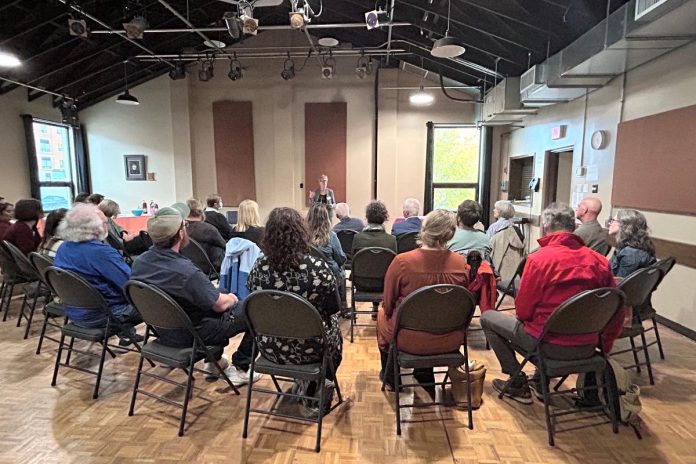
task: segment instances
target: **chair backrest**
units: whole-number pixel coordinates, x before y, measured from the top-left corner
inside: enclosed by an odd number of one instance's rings
[[[196,240],[189,238],[189,244],[180,250],[180,253],[188,258],[200,269],[208,276],[212,276],[217,274],[217,272],[204,249]]]
[[[633,307],[641,305],[645,302],[656,286],[662,275],[662,271],[658,268],[652,266],[637,270],[625,278],[619,283],[618,288],[625,293],[625,304]]]
[[[348,260],[352,260],[352,245],[354,237],[357,233],[356,231],[352,230],[340,230],[336,232],[342,249]]]
[[[35,269],[39,277],[43,283],[47,285],[47,283],[44,277],[45,270],[49,267],[53,265],[54,260],[50,257],[36,252],[29,253],[29,260],[32,265]]]
[[[318,312],[308,301],[297,295],[292,293],[273,290],[259,290],[250,294],[243,302],[244,310],[249,328],[256,337],[263,336],[299,339],[322,338],[325,343],[326,338],[321,316]]]
[[[476,299],[470,291],[461,286],[446,284],[439,284],[421,288],[407,296],[399,305],[395,334],[401,329],[408,329],[440,334],[467,329],[476,309]]]
[[[658,269],[661,271],[661,276],[656,284],[655,288],[660,285],[665,276],[669,273],[676,263],[676,259],[670,256],[659,261],[651,266]]]
[[[48,285],[57,295],[66,306],[98,310],[110,314],[107,304],[100,292],[82,277],[73,271],[62,269],[54,266],[50,266],[44,270],[43,276]]]
[[[22,251],[13,244],[7,241],[3,241],[3,244],[7,250],[10,254],[21,274],[30,278],[34,280],[39,280],[39,277],[35,269],[27,257]]]
[[[378,247],[367,247],[359,250],[353,257],[351,268],[351,280],[356,289],[362,289],[376,291],[382,291],[384,284],[384,277],[391,263],[396,255],[392,250]]]
[[[513,279],[517,277],[521,277],[523,273],[525,265],[526,265],[527,256],[524,256],[518,265],[514,275]]]
[[[408,233],[402,234],[397,237],[397,249],[399,254],[402,253],[414,250],[414,249],[419,248],[417,241],[420,232],[410,232]]]
[[[573,296],[560,305],[549,317],[544,327],[541,337],[542,341],[548,332],[560,335],[576,335],[592,333],[602,333],[617,313],[623,306],[625,302],[625,296],[621,290],[614,288],[601,288],[597,289],[584,291]]]
[[[138,312],[145,323],[152,327],[166,329],[185,329],[190,331],[195,335],[192,323],[189,317],[179,304],[163,291],[156,287],[137,280],[130,280],[124,285],[124,290],[126,297],[131,304]]]

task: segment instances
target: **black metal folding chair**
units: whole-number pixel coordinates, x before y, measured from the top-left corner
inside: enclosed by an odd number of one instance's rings
[[[103,296],[83,278],[74,272],[51,266],[44,271],[44,279],[56,293],[65,306],[82,308],[104,314],[106,318],[106,326],[101,328],[86,328],[80,327],[69,321],[62,327],[51,385],[55,386],[60,365],[96,376],[93,398],[98,398],[105,357],[107,352],[114,358],[115,354],[109,349],[108,340],[119,332],[120,328],[119,324],[114,318]],[[73,351],[90,357],[99,359],[99,364],[96,372],[70,363],[70,357]],[[75,339],[98,343],[102,346],[100,355],[74,348]],[[136,351],[141,351],[139,343],[132,341]],[[67,351],[66,361],[61,363],[63,350]],[[70,342],[66,348],[65,341],[66,336],[70,338]],[[135,351],[123,347],[116,348],[128,351]]]
[[[199,242],[189,237],[189,245],[181,249],[180,253],[188,258],[200,269],[206,274],[211,281],[219,280],[220,276],[219,271],[215,268],[207,254]]]
[[[644,304],[661,279],[662,274],[662,270],[656,267],[648,267],[636,271],[622,280],[617,287],[624,292],[626,300],[625,303],[633,308],[632,322],[631,327],[624,327],[618,338],[629,338],[631,346],[631,348],[610,353],[613,356],[624,353],[631,352],[634,359],[634,364],[623,367],[629,369],[635,368],[639,374],[641,371],[641,366],[646,366],[650,384],[654,386],[654,381],[648,346],[645,335],[645,329],[638,308]],[[639,351],[643,351],[645,360],[640,363],[638,355]],[[636,336],[641,338],[641,344],[637,346],[635,340]]]
[[[52,297],[55,296],[55,292],[44,279],[44,274],[46,269],[53,265],[53,259],[47,256],[32,251],[29,256],[29,260],[37,272],[42,282],[51,293],[49,300],[43,309],[44,318],[36,352],[37,355],[40,354],[44,338],[59,343],[59,340],[46,335],[46,331],[48,326],[56,328],[60,330],[65,323],[65,315],[64,304],[54,301]],[[61,323],[57,323],[56,320],[61,320]]]
[[[353,257],[352,268],[350,277],[351,283],[350,339],[353,344],[354,336],[354,327],[359,326],[373,326],[365,324],[357,324],[356,318],[358,314],[373,314],[373,311],[360,311],[356,309],[356,302],[369,302],[375,304],[379,304],[382,300],[382,296],[384,285],[384,278],[389,266],[396,255],[392,250],[386,248],[374,247],[360,249]]]
[[[526,263],[527,257],[524,257],[519,263],[514,275],[511,280],[496,282],[497,289],[500,293],[500,296],[497,302],[495,309],[497,312],[506,296],[516,297],[519,287],[520,282],[524,269]],[[514,307],[505,309],[506,310],[514,310]]]
[[[657,344],[659,350],[660,358],[664,360],[665,358],[664,352],[658,328],[657,319],[657,312],[652,303],[652,295],[659,287],[666,276],[672,269],[676,263],[676,259],[673,257],[667,257],[657,262],[652,266],[661,270],[661,276],[651,293],[646,302],[638,307],[638,313],[642,322],[651,321],[652,325],[645,329],[645,333],[652,331],[655,331],[655,340],[647,344],[648,347]]]
[[[603,334],[624,304],[624,295],[622,291],[614,288],[601,288],[582,292],[570,298],[560,305],[548,318],[541,335],[530,352],[518,347],[513,347],[517,352],[523,355],[524,359],[517,372],[513,373],[498,396],[502,399],[512,380],[522,373],[524,366],[531,361],[537,368],[540,375],[549,445],[554,447],[555,417],[584,412],[604,411],[612,423],[614,433],[618,433],[619,413],[617,409],[618,397],[616,386],[612,380],[613,376],[606,375],[608,367],[607,355],[603,349]],[[570,374],[600,372],[604,373],[604,384],[610,399],[609,404],[579,408],[558,409],[550,403],[553,396],[599,389],[599,377],[597,386],[589,386],[581,389],[573,388],[565,390],[559,390],[561,381],[553,392],[549,392],[549,378],[559,378],[566,379]],[[549,333],[569,336],[592,333],[599,333],[598,342],[591,357],[578,359],[553,359],[547,354],[545,338]]]
[[[32,282],[28,276],[22,274],[14,259],[7,249],[0,243],[0,268],[2,269],[3,277],[2,286],[0,290],[0,311],[5,310],[2,321],[6,321],[16,285],[22,285]]]
[[[410,232],[408,233],[402,234],[397,237],[397,246],[398,254],[404,253],[416,249],[420,247],[417,242],[419,236],[419,232]]]
[[[315,423],[318,424],[315,451],[320,451],[322,425],[325,407],[325,384],[327,373],[332,371],[338,401],[330,410],[339,406],[343,401],[325,330],[321,315],[308,301],[294,294],[272,290],[262,290],[254,292],[244,300],[244,309],[248,324],[255,340],[249,374],[252,378],[255,372],[269,374],[274,384],[275,390],[249,386],[243,428],[243,438],[247,438],[249,416],[251,412]],[[259,337],[269,337],[291,339],[321,339],[321,348],[316,357],[321,357],[321,361],[309,364],[278,364],[267,358],[263,350],[258,349],[257,344]],[[288,415],[277,411],[277,402],[282,396],[308,400],[317,403],[319,413],[316,419]],[[292,381],[296,379],[316,382],[319,399],[307,395],[283,392],[278,381]],[[267,410],[251,408],[252,392],[275,395],[276,399],[271,408]],[[262,355],[256,360],[257,354]]]
[[[27,277],[31,284],[25,291],[18,316],[16,326],[20,327],[22,319],[27,319],[27,324],[24,335],[24,340],[28,337],[34,314],[39,298],[44,298],[44,305],[50,301],[51,294],[49,289],[45,287],[38,273],[27,257],[27,256],[12,243],[5,241],[3,243],[5,247],[9,252],[22,275]]]
[[[354,237],[357,233],[357,232],[353,230],[340,230],[336,232],[342,249],[347,259],[343,267],[347,270],[351,270],[352,258],[352,245]]]
[[[414,368],[458,367],[464,365],[467,380],[469,376],[469,363],[467,341],[467,331],[476,307],[475,296],[462,286],[442,284],[424,287],[407,296],[400,304],[393,336],[389,350],[387,365],[392,365],[396,415],[397,435],[401,435],[401,409],[448,404],[442,401],[438,402],[401,404],[399,392],[402,387],[424,386],[423,387],[440,385],[444,391],[446,385],[453,385],[446,371],[434,371],[434,374],[446,374],[443,382],[401,384],[401,377],[414,374],[401,374],[400,368]],[[461,331],[462,337],[463,354],[458,350],[453,352],[427,355],[416,355],[404,352],[399,349],[399,335],[402,330],[408,330],[439,334],[444,334]],[[469,429],[473,429],[473,422],[471,400],[471,385],[467,381],[467,408]],[[382,391],[385,390],[386,374],[382,384]]]
[[[217,361],[224,351],[224,345],[206,345],[194,327],[188,315],[170,296],[154,286],[135,280],[131,280],[126,283],[124,290],[129,301],[140,314],[147,326],[144,344],[142,348],[128,414],[133,416],[136,397],[138,393],[165,403],[182,409],[180,420],[178,435],[183,436],[188,405],[191,395],[194,370],[211,375],[216,375],[226,381],[236,395],[239,395],[239,391],[230,380]],[[140,389],[141,376],[153,378],[185,389],[183,403],[178,403],[168,398]],[[151,341],[150,336],[157,337],[157,329],[186,330],[192,336],[192,346],[184,348],[171,347],[163,344],[157,339]],[[181,369],[188,375],[186,384],[180,383],[163,376],[143,371],[143,363],[145,359]],[[195,368],[195,364],[204,359],[213,362],[219,372],[216,374]]]

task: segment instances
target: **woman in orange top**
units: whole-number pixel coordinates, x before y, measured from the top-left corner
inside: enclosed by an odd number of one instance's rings
[[[423,287],[438,284],[452,284],[466,287],[468,283],[469,269],[465,258],[447,249],[447,242],[453,237],[456,227],[455,217],[453,213],[440,208],[428,214],[423,221],[420,234],[421,248],[396,256],[386,273],[383,297],[383,305],[378,314],[377,333],[382,365],[381,377],[385,376],[385,366],[390,342],[391,342],[401,301],[411,293]],[[413,354],[424,355],[449,352],[458,350],[462,343],[464,334],[460,331],[444,334],[434,334],[416,331],[402,330],[399,339],[399,350]],[[417,380],[424,382],[432,381],[432,369],[426,369],[422,372],[415,371]],[[391,387],[391,374],[387,368],[387,385]]]

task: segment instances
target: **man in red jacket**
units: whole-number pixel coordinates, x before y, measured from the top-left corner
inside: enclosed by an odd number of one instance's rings
[[[573,233],[575,216],[573,209],[564,204],[552,204],[541,213],[543,238],[537,240],[542,248],[528,256],[515,301],[516,319],[495,311],[485,311],[481,317],[481,324],[501,366],[502,372],[511,376],[520,367],[513,346],[518,346],[525,350],[532,351],[548,318],[558,306],[571,297],[585,290],[616,286],[607,258],[586,247],[582,239]],[[598,333],[592,333],[573,336],[549,333],[546,337],[546,354],[553,359],[576,359],[591,356],[598,342]],[[509,397],[524,404],[532,404],[531,394],[525,373],[520,373],[513,381],[505,394]],[[505,384],[504,379],[494,379],[493,386],[499,393]]]

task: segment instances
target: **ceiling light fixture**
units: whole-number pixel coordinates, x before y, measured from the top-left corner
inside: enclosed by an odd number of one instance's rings
[[[229,34],[234,39],[240,39],[241,33],[243,26],[243,22],[236,13],[232,12],[225,12],[223,16],[224,21]]]
[[[339,41],[336,39],[332,37],[321,37],[323,38],[319,38],[317,43],[322,47],[331,48],[335,47],[339,45]]]
[[[0,67],[17,67],[21,65],[19,58],[12,54],[7,52],[0,52]]]
[[[459,41],[459,40],[449,35],[451,10],[451,0],[448,0],[448,7],[447,28],[445,34],[446,35],[434,43],[431,51],[431,55],[440,58],[453,58],[465,53],[465,48]]]
[[[230,62],[230,69],[228,73],[228,77],[233,81],[237,81],[243,77],[243,73],[241,63],[237,59],[235,52],[234,57]]]
[[[362,54],[358,59],[355,70],[356,76],[359,79],[364,79],[367,75],[371,74],[372,69],[371,68],[371,62]]]
[[[126,36],[131,39],[142,39],[144,32],[147,28],[148,24],[146,20],[143,16],[135,16],[130,22],[122,24],[126,32]]]
[[[207,82],[214,77],[214,69],[212,60],[201,61],[201,68],[198,74],[199,80],[203,82]]]
[[[322,78],[327,79],[333,79],[335,74],[335,69],[336,63],[333,57],[330,54],[329,57],[323,59],[322,72]]]
[[[225,48],[226,46],[225,42],[219,40],[211,39],[203,42],[204,45],[209,48],[220,49]]]
[[[288,52],[288,57],[285,61],[283,65],[283,69],[280,74],[283,80],[292,80],[295,76],[295,70],[294,61],[290,57],[290,52]]]
[[[421,84],[419,91],[411,94],[409,97],[409,100],[412,105],[419,106],[427,106],[433,103],[434,99],[433,95],[429,93],[424,91],[424,88]]]
[[[186,77],[186,69],[184,63],[180,62],[177,62],[172,70],[169,71],[169,76],[172,80],[176,80],[185,79]]]
[[[132,106],[136,106],[140,104],[138,99],[134,96],[129,93],[128,85],[127,66],[128,60],[124,60],[124,71],[125,89],[124,93],[117,97],[116,102],[120,104]]]

